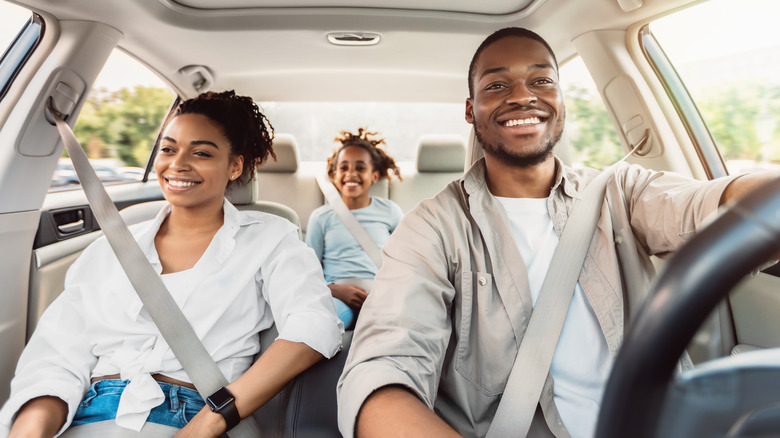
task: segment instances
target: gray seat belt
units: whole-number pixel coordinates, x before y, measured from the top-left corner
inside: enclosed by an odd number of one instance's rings
[[[381,251],[365,229],[355,217],[346,205],[336,189],[330,181],[323,176],[317,176],[317,182],[323,194],[337,216],[378,268],[382,267]]]
[[[146,258],[108,195],[69,125],[63,120],[62,115],[53,108],[50,97],[47,107],[54,121],[95,216],[116,256],[147,311],[204,400],[218,389],[228,384],[227,380],[201,342],[160,278]],[[229,432],[232,438],[253,438],[260,436],[259,429],[251,415]]]
[[[599,218],[608,181],[613,174],[615,166],[626,159],[646,143],[646,136],[630,153],[595,177],[584,190],[580,199],[575,201],[550,264],[519,349],[496,413],[487,433],[488,438],[515,436],[525,437],[529,431],[551,364],[578,278]]]
[[[555,251],[535,305],[496,413],[487,434],[488,438],[514,436],[525,437],[531,425],[562,329],[575,286],[596,227],[603,201],[606,183],[613,173],[612,166],[597,176],[585,189],[581,198],[575,201]]]

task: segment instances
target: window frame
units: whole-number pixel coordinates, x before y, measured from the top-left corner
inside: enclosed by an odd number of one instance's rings
[[[22,28],[0,58],[0,102],[6,96],[16,78],[24,67],[40,44],[44,35],[46,27],[43,19],[38,13],[31,12],[32,16]]]
[[[679,117],[689,137],[709,180],[728,175],[725,162],[707,125],[693,99],[673,65],[651,31],[649,22],[640,28],[638,34],[639,46],[645,58],[659,80]]]

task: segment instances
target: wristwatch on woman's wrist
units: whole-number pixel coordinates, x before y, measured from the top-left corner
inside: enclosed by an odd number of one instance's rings
[[[222,387],[209,396],[207,398],[207,403],[212,411],[222,415],[227,425],[226,431],[230,430],[240,422],[240,417],[235,404],[235,398],[231,392],[226,387]]]

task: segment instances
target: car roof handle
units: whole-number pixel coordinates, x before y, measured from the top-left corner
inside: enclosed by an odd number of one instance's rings
[[[182,75],[189,76],[193,89],[198,93],[202,93],[210,90],[214,83],[214,78],[212,72],[208,67],[200,65],[190,65],[181,68],[178,72]]]

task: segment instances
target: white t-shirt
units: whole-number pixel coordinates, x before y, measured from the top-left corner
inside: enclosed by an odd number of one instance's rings
[[[554,381],[554,400],[565,426],[573,438],[594,436],[602,394],[611,369],[612,359],[605,339],[595,315],[579,283],[577,283],[552,362],[551,370]],[[507,213],[515,242],[526,265],[533,302],[535,304],[559,240],[550,218],[547,206],[548,199],[520,198],[497,198]]]

